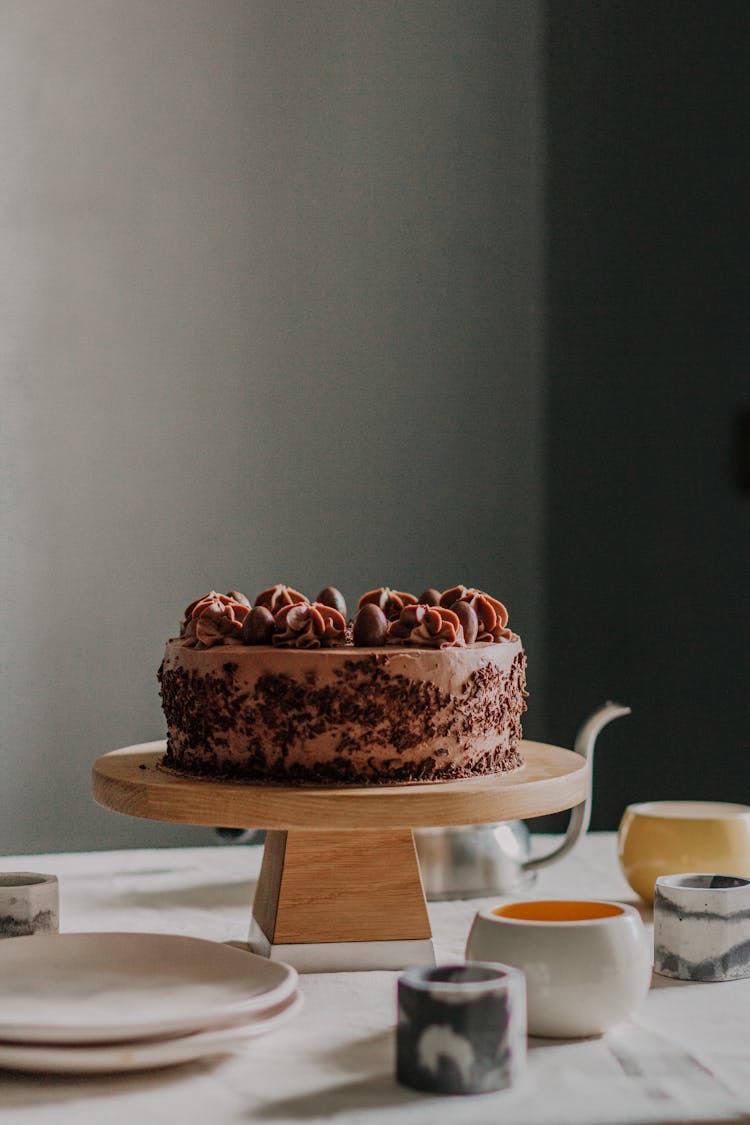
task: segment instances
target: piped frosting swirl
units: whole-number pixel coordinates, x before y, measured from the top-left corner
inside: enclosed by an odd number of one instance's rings
[[[463,630],[458,616],[449,609],[419,604],[406,606],[402,609],[398,619],[392,622],[388,629],[386,643],[440,648],[465,646]]]
[[[193,602],[186,608],[180,631],[185,647],[199,647],[208,648],[223,644],[241,643],[243,621],[249,612],[249,606],[242,603],[227,595],[210,591],[206,594]]]
[[[255,599],[254,605],[267,608],[274,614],[286,606],[308,603],[309,599],[305,595],[294,589],[282,584],[276,584],[260,592]]]
[[[514,639],[514,633],[507,627],[508,612],[503,603],[480,590],[459,585],[443,592],[440,599],[440,606],[451,609],[457,602],[464,602],[475,610],[479,622],[477,641],[497,641]]]
[[[304,602],[285,606],[274,616],[274,631],[272,637],[272,644],[278,647],[313,648],[338,646],[346,643],[346,622],[343,616],[335,609],[320,603],[310,603]]]
[[[361,596],[358,603],[358,609],[367,604],[374,604],[384,612],[389,621],[395,621],[406,606],[418,604],[415,596],[406,592],[394,590],[388,587],[381,587],[368,592]]]

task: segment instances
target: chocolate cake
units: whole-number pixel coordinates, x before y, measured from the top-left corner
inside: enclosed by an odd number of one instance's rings
[[[163,767],[192,775],[282,784],[376,784],[451,780],[510,770],[520,766],[521,715],[525,708],[525,657],[520,638],[507,627],[508,614],[501,602],[476,589],[458,586],[441,593],[427,589],[420,597],[383,587],[361,596],[354,620],[347,623],[345,602],[338,591],[328,586],[314,602],[289,587],[279,585],[260,592],[252,606],[244,594],[210,592],[187,607],[178,637],[169,640],[158,675],[168,732]]]

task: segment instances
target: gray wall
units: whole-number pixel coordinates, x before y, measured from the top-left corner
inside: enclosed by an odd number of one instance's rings
[[[298,3],[274,0],[5,0],[0,17],[1,222],[0,367],[3,384],[2,798],[0,847],[7,852],[212,840],[208,831],[131,820],[96,808],[89,795],[90,762],[112,748],[162,736],[155,674],[165,637],[173,633],[185,603],[210,587],[253,591],[281,579],[313,593],[332,582],[349,597],[382,582],[410,588],[467,581],[504,597],[529,649],[533,691],[529,733],[552,737],[545,720],[543,397],[541,366],[541,178],[540,19],[538,3]]]
[[[738,489],[733,470],[736,417],[750,405],[750,212],[750,8],[745,1],[627,4],[577,1],[547,5],[548,238],[549,508],[549,706],[563,739],[569,740],[582,713],[608,696],[634,708],[603,737],[596,772],[593,826],[614,827],[628,801],[688,797],[750,802],[748,755],[750,745],[750,497]]]

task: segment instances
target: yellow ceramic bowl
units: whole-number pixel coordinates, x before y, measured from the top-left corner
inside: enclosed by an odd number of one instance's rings
[[[750,805],[696,801],[658,801],[631,805],[626,808],[618,832],[618,857],[625,877],[634,891],[647,901],[653,900],[656,877],[687,872],[737,875],[750,878]]]

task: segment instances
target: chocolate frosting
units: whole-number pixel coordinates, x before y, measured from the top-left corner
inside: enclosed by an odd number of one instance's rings
[[[361,596],[357,608],[374,607],[384,615],[388,623],[386,643],[439,647],[462,646],[476,642],[498,642],[518,639],[508,626],[508,612],[503,603],[481,590],[458,585],[442,592],[436,605],[420,602],[410,593],[381,586]],[[282,584],[277,584],[257,594],[253,608],[267,610],[273,619],[272,643],[277,646],[308,648],[351,644],[353,639],[340,608],[317,601],[313,603],[299,591]],[[234,591],[225,595],[212,590],[186,607],[179,636],[185,646],[199,649],[234,643],[264,643],[262,637],[242,627],[252,609],[244,595]],[[325,602],[343,599],[337,590],[327,587]]]
[[[379,784],[444,780],[499,772],[520,766],[521,715],[523,711],[524,657],[520,642],[448,648],[441,650],[392,645],[372,652],[346,648],[288,649],[211,648],[203,652],[169,641],[159,676],[168,729],[166,767],[207,776],[286,784]]]
[[[362,608],[366,604],[374,604],[384,612],[389,621],[396,621],[404,607],[417,604],[417,597],[407,592],[393,590],[388,587],[381,587],[368,592],[361,596],[358,603],[358,608]]]
[[[210,590],[207,594],[193,602],[187,608],[179,631],[185,647],[209,648],[217,645],[239,643],[241,639],[243,622],[249,611],[249,607],[227,595]]]
[[[508,611],[501,602],[480,590],[459,585],[443,592],[440,599],[440,606],[449,608],[459,602],[465,602],[475,610],[479,624],[477,641],[495,641],[515,639],[515,634],[507,627]]]
[[[440,648],[465,646],[463,630],[458,616],[449,609],[418,604],[404,607],[399,616],[389,627],[386,642],[392,644],[401,644]]]
[[[317,602],[312,604],[305,602],[285,606],[274,616],[274,632],[272,638],[273,645],[281,647],[312,648],[338,646],[346,643],[346,620],[336,609]]]
[[[304,595],[292,588],[282,584],[276,584],[258,594],[253,605],[266,607],[274,614],[284,607],[296,604],[308,603],[309,599]]]

